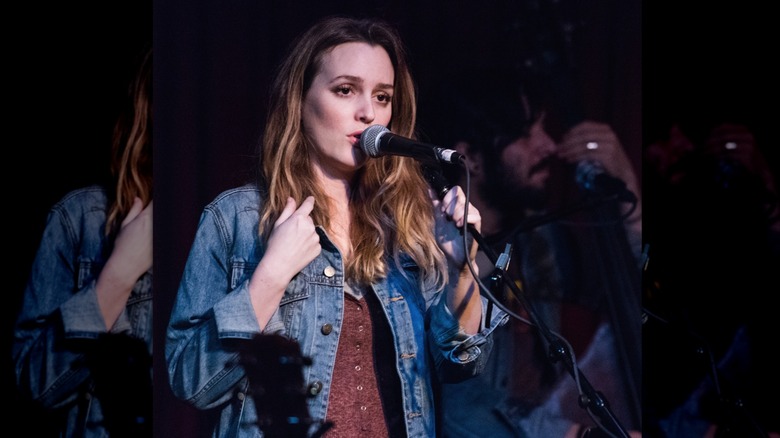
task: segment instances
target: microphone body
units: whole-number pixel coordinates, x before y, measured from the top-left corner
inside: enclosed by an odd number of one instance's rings
[[[636,202],[637,198],[635,194],[627,189],[625,182],[620,179],[607,174],[603,167],[598,161],[588,160],[583,160],[577,164],[575,172],[577,184],[582,188],[590,192],[606,196],[616,196],[616,200],[627,202]]]
[[[369,157],[376,157],[388,155],[399,155],[413,158],[425,164],[434,165],[443,163],[463,165],[465,157],[456,151],[435,146],[399,136],[389,131],[386,127],[379,125],[372,125],[365,129],[360,137],[360,147]]]
[[[452,187],[452,186],[442,172],[440,166],[438,166],[423,164],[422,168],[424,177],[431,188],[437,195],[440,200],[442,200]]]

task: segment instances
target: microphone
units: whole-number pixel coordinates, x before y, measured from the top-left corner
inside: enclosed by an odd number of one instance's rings
[[[372,125],[365,129],[360,136],[360,147],[369,157],[378,157],[388,155],[399,155],[413,158],[425,164],[434,165],[441,163],[462,165],[466,158],[456,151],[435,146],[399,136],[389,131],[386,127],[379,125]]]
[[[587,160],[583,160],[578,163],[576,167],[575,174],[576,181],[579,186],[587,191],[607,196],[616,196],[616,200],[627,202],[636,202],[637,198],[635,194],[627,189],[625,182],[618,178],[608,175],[599,161]]]

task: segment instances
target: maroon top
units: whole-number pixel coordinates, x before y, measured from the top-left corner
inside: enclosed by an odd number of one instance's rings
[[[401,413],[400,382],[395,367],[396,355],[394,351],[391,332],[381,307],[371,291],[359,299],[347,291],[345,295],[344,319],[340,336],[333,375],[327,418],[334,426],[325,433],[325,438],[363,437],[380,438],[405,436],[405,427]]]

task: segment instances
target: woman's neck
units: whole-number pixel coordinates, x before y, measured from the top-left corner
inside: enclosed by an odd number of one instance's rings
[[[350,232],[351,221],[350,200],[352,185],[350,181],[346,179],[326,174],[319,168],[317,168],[317,178],[324,191],[329,198],[329,205],[321,207],[327,208],[330,225],[327,231],[329,236],[333,242],[339,249],[345,261],[351,256],[352,250],[352,246]]]

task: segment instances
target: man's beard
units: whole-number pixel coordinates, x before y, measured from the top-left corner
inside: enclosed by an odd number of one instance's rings
[[[524,182],[511,170],[498,163],[486,174],[486,182],[479,187],[480,193],[492,206],[500,210],[504,218],[504,224],[509,225],[524,218],[529,210],[542,210],[547,206],[549,195],[546,184],[543,188],[535,187],[530,187]]]

